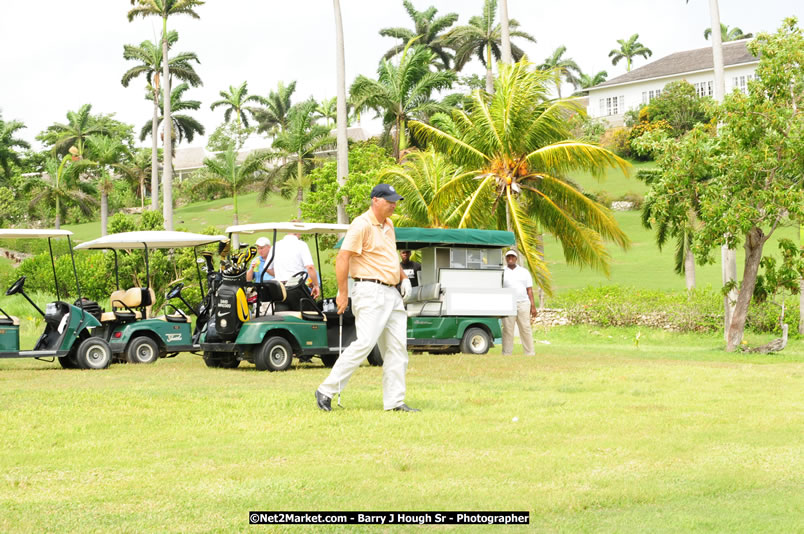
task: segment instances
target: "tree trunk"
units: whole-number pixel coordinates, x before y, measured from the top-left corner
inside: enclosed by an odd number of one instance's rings
[[[163,95],[164,152],[163,171],[163,216],[165,229],[169,231],[173,231],[172,175],[173,175],[172,162],[173,155],[172,144],[172,124],[170,94],[171,86],[169,74],[168,44],[167,37],[167,16],[163,17],[162,61],[163,63],[163,75],[162,79]]]
[[[727,334],[727,351],[732,352],[738,348],[742,340],[748,308],[755,288],[759,267],[766,238],[760,228],[753,227],[746,236],[745,250],[746,256],[742,283]]]
[[[60,228],[60,200],[58,196],[56,196],[56,212],[55,225],[55,229],[59,230]]]
[[[487,46],[487,51],[486,68],[487,66],[486,75],[486,90],[489,94],[493,93],[494,89],[493,83],[492,60],[492,55],[491,46],[490,42]]]
[[[502,61],[507,64],[511,64],[513,60],[511,51],[510,38],[509,22],[507,0],[501,0],[500,3],[501,37],[501,45]]]
[[[545,305],[545,293],[543,288],[539,285],[538,290],[539,310],[543,309]],[[539,243],[536,248],[537,252],[541,253],[542,258],[544,262],[544,243],[543,245],[544,234],[540,232],[539,237]]]
[[[158,127],[159,113],[158,90],[154,90],[154,96],[152,127],[152,152],[151,175],[151,210],[156,212],[159,208],[159,174],[158,141]],[[142,194],[144,197],[144,190]]]
[[[297,217],[300,221],[302,219],[301,204],[303,200],[303,162],[300,156],[297,161],[297,177],[299,182],[299,186],[297,192]]]
[[[337,81],[337,118],[336,122],[337,132],[337,183],[340,189],[344,187],[348,176],[348,157],[347,120],[345,77],[345,57],[343,27],[339,0],[333,0],[334,4],[336,32],[336,59]],[[337,205],[337,223],[342,224],[348,224],[348,219],[345,209],[348,199],[343,195]]]
[[[101,193],[101,203],[100,207],[101,215],[101,228],[102,236],[106,236],[108,233],[108,194],[102,186]]]
[[[695,289],[696,285],[695,262],[694,256],[692,250],[688,248],[685,257],[684,264],[686,287],[688,291]]]
[[[736,281],[736,251],[724,245],[721,248],[722,278],[722,282],[724,286],[730,282]],[[738,290],[736,286],[724,296],[724,334],[728,342],[728,334],[732,318],[735,311],[736,302],[738,298]]]

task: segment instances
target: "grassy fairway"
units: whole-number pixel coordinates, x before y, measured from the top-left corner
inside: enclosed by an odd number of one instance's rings
[[[327,415],[316,410],[312,393],[328,371],[310,363],[284,373],[259,373],[250,364],[231,371],[206,369],[199,357],[184,355],[149,366],[118,365],[101,372],[63,371],[55,365],[26,360],[0,361],[0,426],[3,430],[3,453],[0,457],[0,528],[3,532],[244,531],[249,510],[530,510],[530,530],[632,532],[671,531],[801,532],[804,412],[804,342],[794,340],[781,356],[723,355],[721,336],[687,336],[644,330],[636,348],[633,330],[572,327],[536,332],[538,357],[501,357],[498,350],[485,357],[412,355],[408,376],[408,403],[424,410],[419,414],[384,413],[381,409],[381,369],[361,367],[343,398],[345,407]],[[281,527],[270,531],[307,532],[320,528]],[[376,532],[376,528],[341,527],[342,531]],[[499,527],[471,527],[470,531],[496,531]]]

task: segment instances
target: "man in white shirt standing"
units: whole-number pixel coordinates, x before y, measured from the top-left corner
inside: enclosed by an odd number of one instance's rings
[[[534,355],[533,338],[531,327],[531,317],[535,317],[537,313],[532,290],[533,283],[531,274],[524,268],[517,264],[518,255],[516,251],[510,250],[505,254],[506,266],[503,277],[503,288],[514,288],[517,310],[517,315],[504,317],[503,320],[502,355],[511,355],[513,351],[513,344],[515,323],[518,327],[522,346],[526,355]]]
[[[274,245],[274,258],[269,268],[269,272],[278,280],[284,283],[294,275],[302,271],[307,272],[312,285],[312,296],[317,299],[320,294],[319,280],[308,245],[300,239],[300,233],[289,233]]]

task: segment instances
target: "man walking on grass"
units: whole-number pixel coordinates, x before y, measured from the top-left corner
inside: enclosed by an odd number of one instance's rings
[[[506,266],[503,277],[503,287],[514,289],[517,311],[517,315],[504,317],[503,320],[502,355],[511,355],[513,351],[514,327],[518,326],[522,346],[526,355],[534,355],[533,338],[531,327],[531,319],[536,317],[537,311],[534,301],[532,288],[533,284],[531,275],[527,269],[517,265],[518,256],[516,251],[510,250],[505,254]]]
[[[405,404],[405,377],[408,361],[406,342],[407,315],[401,298],[411,290],[411,285],[397,259],[395,232],[390,219],[398,201],[404,199],[389,184],[378,184],[371,191],[371,207],[351,223],[336,259],[336,277],[339,291],[336,300],[338,314],[344,314],[348,304],[348,276],[354,280],[351,307],[355,318],[356,338],[336,361],[329,375],[314,393],[320,410],[331,411],[331,398],[343,390],[354,372],[378,343],[383,360],[383,402],[385,410],[419,412]],[[394,287],[400,283],[400,292]]]

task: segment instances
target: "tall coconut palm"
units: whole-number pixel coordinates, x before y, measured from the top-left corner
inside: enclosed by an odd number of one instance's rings
[[[336,107],[336,144],[337,154],[336,177],[339,188],[344,187],[349,173],[347,128],[348,124],[345,78],[345,54],[342,18],[339,0],[333,0],[336,41],[336,70],[337,74]],[[338,200],[336,210],[338,224],[348,224],[348,217],[346,212],[347,198],[343,196]]]
[[[200,109],[201,102],[197,100],[183,100],[183,95],[190,88],[185,82],[176,87],[171,91],[172,129],[175,133],[172,137],[172,143],[173,147],[185,139],[189,142],[192,142],[196,134],[205,135],[205,127],[193,117],[178,112]],[[140,131],[140,140],[144,141],[147,136],[153,131],[151,122],[149,121],[143,125]],[[159,116],[157,122],[157,127],[163,123],[164,116]],[[162,95],[159,93],[159,100],[160,108],[164,108],[162,101]],[[147,99],[151,99],[152,95],[150,92],[145,94]]]
[[[612,64],[616,66],[622,58],[626,60],[627,71],[631,70],[632,59],[638,56],[641,56],[646,59],[652,55],[652,51],[641,43],[638,42],[639,35],[635,33],[630,38],[617,40],[620,47],[616,49],[612,49],[608,55],[612,60]]]
[[[501,37],[501,58],[503,62],[509,64],[513,62],[512,51],[511,53],[510,30],[510,26],[508,12],[507,0],[500,0],[500,15]]]
[[[569,101],[548,101],[548,88],[553,78],[524,61],[509,66],[502,63],[492,96],[479,92],[472,94],[472,103],[467,110],[454,110],[451,116],[440,115],[433,118],[433,125],[412,120],[411,127],[465,170],[442,188],[441,194],[460,200],[462,215],[457,226],[506,229],[509,223],[540,287],[550,290],[550,274],[538,250],[540,231],[552,233],[562,244],[565,259],[569,264],[586,265],[608,272],[610,260],[603,241],[609,239],[625,249],[630,240],[619,227],[610,210],[583,194],[566,176],[571,171],[584,170],[600,177],[606,167],[616,167],[627,173],[629,164],[609,151],[594,145],[570,139],[565,117],[569,111],[583,112]]]
[[[337,97],[333,97],[329,99],[323,99],[317,104],[315,112],[317,118],[323,118],[326,122],[326,126],[331,127],[333,123],[337,118]]]
[[[280,81],[276,91],[270,91],[263,108],[259,108],[255,110],[255,118],[259,124],[258,131],[272,136],[287,128],[288,120],[288,113],[292,106],[291,100],[296,87],[296,81],[292,81],[287,85]]]
[[[242,126],[249,127],[248,116],[253,116],[256,112],[256,108],[247,104],[252,103],[268,105],[267,99],[258,95],[248,95],[247,81],[244,81],[239,87],[230,86],[228,92],[224,90],[218,92],[222,99],[214,102],[210,105],[210,109],[214,110],[218,107],[224,106],[224,122],[229,122],[233,113],[239,131]]]
[[[242,163],[238,163],[238,153],[230,143],[225,152],[219,154],[213,159],[208,158],[203,161],[208,174],[194,185],[192,189],[210,188],[222,190],[232,197],[234,207],[233,224],[239,224],[238,195],[245,187],[258,181],[264,176],[264,164],[268,155],[265,151],[255,151],[249,154]]]
[[[537,67],[541,70],[551,71],[555,74],[558,97],[561,98],[561,83],[562,79],[577,88],[580,83],[581,70],[577,64],[573,59],[564,57],[566,50],[566,46],[561,45],[550,56],[546,58],[542,64]]]
[[[79,179],[79,175],[88,169],[94,166],[94,163],[69,153],[60,159],[49,157],[45,163],[45,172],[41,177],[32,179],[26,187],[32,191],[30,203],[30,209],[43,206],[53,206],[55,211],[55,228],[60,230],[60,224],[68,206],[76,206],[86,215],[91,215],[93,207],[98,205],[95,197],[96,191],[91,182]]]
[[[378,70],[378,80],[373,80],[361,75],[356,78],[350,90],[353,105],[357,111],[372,109],[382,116],[387,132],[394,129],[394,155],[398,162],[408,145],[407,121],[413,118],[425,119],[436,112],[444,111],[444,106],[431,98],[434,92],[451,87],[457,78],[453,71],[431,71],[436,56],[429,49],[422,47],[413,47],[409,45],[403,52],[397,65],[386,59],[381,60]]]
[[[748,39],[753,37],[752,33],[745,34],[739,27],[735,27],[731,28],[727,25],[720,23],[721,33],[721,41],[726,42],[744,39]],[[704,31],[704,38],[709,40],[712,31],[711,26]]]
[[[8,181],[11,177],[11,165],[14,164],[18,166],[22,164],[16,149],[30,149],[30,144],[24,140],[15,136],[19,130],[26,128],[23,122],[13,120],[8,122],[4,121],[0,111],[0,168],[2,168],[4,179]]]
[[[436,17],[438,10],[432,6],[423,11],[417,11],[410,0],[403,0],[404,7],[414,24],[414,30],[398,27],[381,29],[379,32],[381,36],[399,39],[400,43],[389,49],[383,57],[386,59],[390,59],[404,51],[407,45],[411,40],[416,39],[417,45],[430,49],[439,59],[438,69],[449,69],[453,58],[446,44],[444,32],[452,26],[458,19],[458,13],[449,13],[440,17]]]
[[[283,162],[270,170],[262,185],[260,199],[264,200],[277,184],[283,196],[290,198],[294,197],[300,206],[304,193],[310,186],[309,172],[318,164],[316,153],[326,146],[331,146],[335,141],[330,135],[330,129],[315,122],[315,110],[316,104],[314,100],[309,100],[294,106],[290,111],[288,128],[276,136],[272,146],[278,151],[272,157]],[[299,217],[301,212],[299,207]]]
[[[452,228],[457,227],[462,215],[461,200],[441,193],[444,188],[459,176],[461,171],[443,154],[430,149],[424,152],[414,151],[406,156],[400,165],[386,169],[379,175],[378,180],[393,185],[406,200],[399,205],[394,220],[398,226],[408,226],[442,228]]]
[[[160,79],[162,68],[162,48],[159,44],[146,40],[138,46],[130,45],[124,45],[123,59],[140,62],[125,72],[120,82],[125,88],[135,78],[141,75],[145,75],[147,86],[151,91],[153,106],[152,121],[151,176],[158,177],[158,142],[157,131],[160,113],[159,100],[159,93],[161,89]],[[203,85],[201,79],[194,69],[192,62],[200,63],[196,54],[191,52],[180,52],[169,58],[169,69],[171,77],[184,81],[195,87]],[[158,179],[154,179],[151,184],[152,210],[156,211],[158,207]],[[177,42],[179,34],[175,31],[169,31],[167,37],[169,48]]]
[[[108,196],[114,188],[113,181],[116,169],[129,154],[128,147],[118,138],[104,135],[94,134],[87,138],[87,154],[91,161],[97,165],[93,174],[97,174],[97,182],[100,195],[101,223],[101,236],[107,235],[108,225]]]
[[[67,154],[70,148],[75,147],[77,156],[84,156],[86,141],[90,135],[107,133],[108,129],[101,117],[91,115],[92,104],[85,104],[76,111],[68,111],[66,123],[55,123],[36,137],[50,147],[53,154],[60,156]]]
[[[445,39],[449,46],[455,49],[455,70],[460,71],[474,54],[486,68],[486,90],[490,93],[493,89],[493,79],[492,68],[494,60],[501,60],[502,29],[500,24],[495,24],[495,15],[497,8],[497,0],[484,0],[483,15],[471,17],[468,25],[457,27],[449,32]],[[528,33],[518,30],[519,24],[514,18],[508,21],[510,37],[517,37],[535,43],[536,39]],[[518,61],[524,56],[524,51],[511,42],[511,52],[513,60]]]
[[[163,114],[165,118],[164,141],[163,208],[164,223],[166,230],[173,230],[172,179],[173,172],[172,163],[173,156],[172,123],[170,106],[171,102],[170,94],[171,90],[168,48],[168,36],[167,21],[170,16],[181,15],[188,15],[196,19],[200,18],[194,9],[204,4],[202,0],[131,0],[131,5],[136,6],[128,12],[127,17],[130,22],[137,17],[159,16],[162,20],[162,62],[163,72],[162,76]]]

